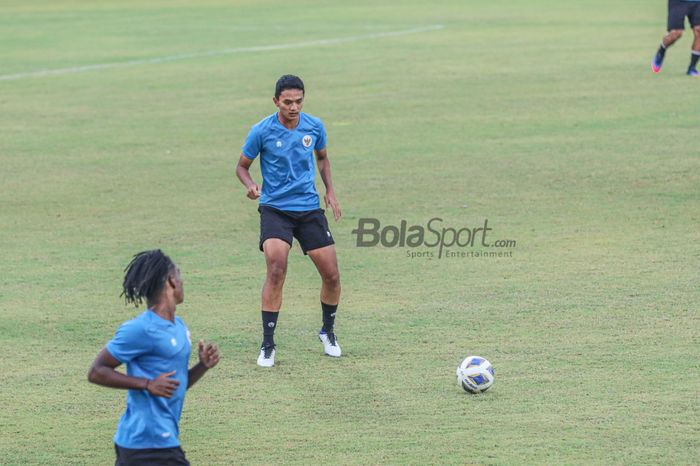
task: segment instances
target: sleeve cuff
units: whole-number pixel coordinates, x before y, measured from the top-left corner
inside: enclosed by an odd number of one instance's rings
[[[118,356],[112,348],[109,346],[112,346],[108,343],[105,347],[105,348],[110,354],[113,357],[121,363],[124,364],[125,364],[129,361],[124,360],[123,358]]]

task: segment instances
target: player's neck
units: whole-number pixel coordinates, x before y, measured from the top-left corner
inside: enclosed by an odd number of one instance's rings
[[[280,123],[286,128],[290,130],[294,130],[298,125],[300,120],[300,117],[298,116],[294,119],[288,119],[284,118],[281,112],[277,112],[277,118]]]
[[[161,318],[174,322],[175,318],[176,307],[175,303],[168,300],[163,300],[156,303],[149,304],[149,309]]]

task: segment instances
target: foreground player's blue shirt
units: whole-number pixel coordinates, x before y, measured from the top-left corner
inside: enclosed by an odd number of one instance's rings
[[[178,426],[188,382],[188,366],[191,350],[190,333],[183,321],[177,316],[174,323],[162,318],[149,309],[135,318],[122,324],[111,341],[105,346],[110,354],[126,365],[128,375],[153,379],[164,373],[176,371],[170,378],[179,380],[179,386],[170,399],[151,395],[147,390],[128,390],[126,411],[119,422],[113,441],[120,447],[136,449],[176,447],[180,445],[178,437],[179,431]]]
[[[242,154],[253,161],[259,154],[263,180],[260,204],[288,211],[308,211],[320,208],[319,196],[315,186],[315,164],[314,151],[326,148],[326,131],[320,119],[301,112],[298,125],[294,130],[287,129],[279,121],[276,113],[267,117],[252,127],[242,148]]]

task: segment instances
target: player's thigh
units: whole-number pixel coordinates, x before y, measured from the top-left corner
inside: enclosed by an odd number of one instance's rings
[[[339,280],[339,270],[335,245],[331,245],[311,250],[307,252],[308,255],[315,265],[319,273],[323,278]]]
[[[678,30],[683,31],[685,27],[685,19],[689,12],[688,2],[680,0],[669,0],[668,5],[668,12],[667,29],[669,32]]]
[[[116,455],[117,456],[115,466],[190,466],[190,462],[186,459],[184,451],[180,447],[156,449],[129,449],[120,447],[115,445]]]
[[[334,241],[328,225],[324,210],[318,209],[310,212],[298,219],[294,231],[294,237],[298,240],[304,254],[308,254],[309,251],[333,245]]]
[[[270,238],[265,240],[262,246],[266,261],[268,272],[271,272],[285,274],[287,267],[288,257],[291,246],[288,242],[278,238]]]
[[[259,206],[260,218],[260,231],[259,250],[264,251],[263,245],[270,239],[278,239],[287,243],[291,247],[293,239],[295,224],[294,220],[290,218],[280,211],[266,206]]]
[[[690,24],[696,36],[700,33],[700,2],[693,2],[690,6],[690,11],[688,17]]]

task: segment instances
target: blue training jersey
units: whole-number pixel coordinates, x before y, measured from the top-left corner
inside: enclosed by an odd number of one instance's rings
[[[279,122],[277,113],[270,115],[252,127],[242,148],[242,154],[253,161],[259,154],[263,180],[260,204],[270,206],[280,210],[293,211],[308,211],[320,208],[320,200],[315,185],[315,162],[314,151],[326,148],[326,131],[320,119],[304,113],[300,112],[298,126],[293,130],[289,130]]]
[[[177,371],[169,378],[178,379],[179,385],[171,398],[153,396],[146,390],[128,390],[126,410],[119,422],[113,441],[120,447],[136,449],[176,447],[180,445],[178,424],[182,410],[188,382],[188,366],[191,350],[190,333],[182,319],[175,317],[175,323],[162,318],[149,309],[137,317],[122,324],[111,341],[105,346],[109,353],[118,360],[126,365],[127,375],[154,379],[166,372]]]

